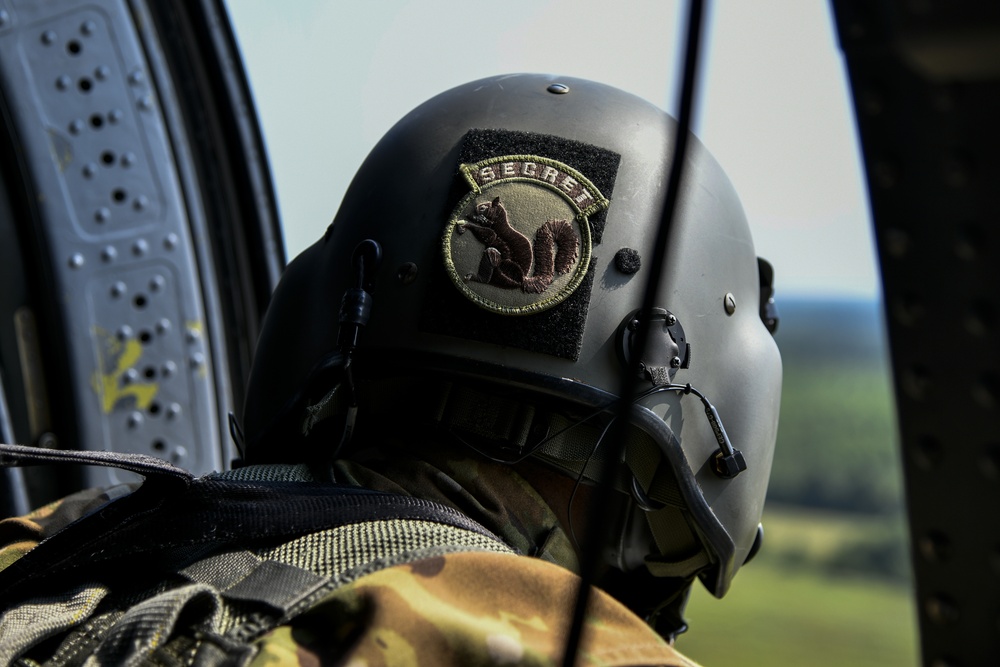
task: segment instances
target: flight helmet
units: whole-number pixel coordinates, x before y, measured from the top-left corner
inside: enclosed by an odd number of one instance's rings
[[[757,258],[742,207],[729,180],[705,148],[691,137],[654,310],[639,314],[662,209],[677,123],[655,105],[615,88],[576,78],[523,74],[488,78],[456,87],[419,106],[390,129],[361,166],[325,236],[291,263],[274,294],[258,344],[243,417],[246,462],[321,461],[356,442],[364,428],[407,428],[415,419],[429,422],[493,459],[514,462],[529,457],[586,484],[601,477],[613,485],[621,502],[614,542],[606,545],[606,561],[619,572],[688,583],[696,577],[721,598],[737,570],[755,550],[777,429],[782,366],[775,342],[770,266]],[[623,449],[605,443],[625,374],[633,374],[638,387]],[[637,330],[649,326],[649,343],[643,352],[635,349]]]

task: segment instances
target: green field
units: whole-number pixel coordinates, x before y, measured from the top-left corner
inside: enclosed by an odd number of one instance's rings
[[[899,515],[903,509],[899,451],[889,370],[881,335],[877,304],[859,301],[812,301],[786,302],[781,327],[775,337],[783,358],[784,376],[778,436],[768,494],[769,502],[882,515]]]
[[[910,589],[906,584],[868,576],[831,573],[830,564],[844,543],[865,543],[880,531],[881,520],[810,512],[771,510],[765,515],[766,545],[760,556],[737,575],[730,593],[719,602],[697,584],[686,614],[692,629],[678,640],[678,649],[707,667],[797,666],[912,667],[918,664],[915,613]],[[786,555],[793,552],[799,555],[792,561]]]
[[[918,664],[916,618],[912,595],[899,455],[890,382],[876,303],[804,301],[787,303],[777,338],[784,362],[784,384],[778,438],[764,519],[765,543],[756,560],[739,572],[727,597],[719,602],[697,584],[686,614],[691,630],[679,639],[677,648],[706,667],[796,666],[913,667]]]

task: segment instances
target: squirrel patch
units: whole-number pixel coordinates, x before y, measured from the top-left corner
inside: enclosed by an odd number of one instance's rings
[[[578,256],[579,236],[573,225],[564,219],[549,219],[536,230],[534,244],[510,224],[507,211],[498,196],[491,201],[477,204],[473,213],[466,216],[466,221],[455,228],[459,235],[469,230],[485,247],[477,271],[463,275],[464,280],[483,283],[510,289],[518,288],[527,293],[540,294],[548,288],[557,274],[562,275],[571,269]]]

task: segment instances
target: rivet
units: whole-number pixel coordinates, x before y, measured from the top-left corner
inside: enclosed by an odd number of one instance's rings
[[[134,199],[133,204],[133,209],[137,211],[142,211],[146,209],[149,202],[148,198],[144,195],[140,195]]]
[[[111,110],[108,114],[108,119],[109,123],[117,125],[123,120],[124,116],[124,112],[120,109],[115,108]]]
[[[407,262],[402,264],[397,271],[397,279],[404,285],[410,285],[416,280],[418,273],[418,268],[416,264],[412,262]]]
[[[201,333],[199,329],[194,327],[188,327],[185,333],[185,336],[188,342],[191,343],[197,342],[201,337]]]
[[[121,158],[121,165],[126,168],[130,167],[135,164],[136,160],[136,155],[132,152],[125,152]]]
[[[954,156],[946,160],[944,167],[944,176],[947,183],[955,188],[962,188],[969,185],[973,179],[975,170],[972,164],[965,158],[958,156]]]
[[[78,269],[84,266],[85,262],[84,256],[80,253],[74,253],[69,259],[69,266],[74,269]]]
[[[992,409],[997,404],[1000,393],[1000,379],[996,376],[992,374],[986,374],[979,379],[972,387],[972,395],[975,401],[983,408]]]
[[[56,33],[51,30],[45,30],[41,35],[41,39],[42,43],[46,45],[50,45],[56,41],[57,37]]]
[[[956,234],[953,248],[956,256],[962,260],[971,262],[978,259],[987,243],[987,237],[981,226],[974,223],[969,223],[964,225],[958,230]]]
[[[167,361],[162,365],[161,370],[161,374],[165,377],[170,377],[176,372],[177,368],[176,363],[172,361]],[[169,417],[169,411],[168,414]]]
[[[149,286],[150,290],[154,292],[160,291],[165,285],[165,278],[161,275],[156,275],[150,279]]]
[[[931,384],[930,376],[925,367],[919,365],[915,365],[907,369],[903,369],[900,375],[900,387],[905,395],[914,400],[922,400],[926,397],[927,391]]]
[[[164,245],[167,250],[174,250],[178,246],[179,242],[179,236],[175,233],[170,233],[165,237],[164,241]]]
[[[142,425],[144,418],[141,413],[136,411],[131,413],[128,418],[127,421],[129,427],[134,429]]]
[[[95,163],[91,162],[85,165],[82,169],[83,176],[87,178],[91,178],[96,175],[98,167]]]
[[[113,298],[119,298],[123,296],[127,291],[127,287],[125,283],[121,281],[118,281],[113,284],[111,288],[110,293]]]
[[[959,667],[958,664],[951,660],[946,658],[936,658],[930,662],[930,667]]]
[[[898,258],[905,256],[908,252],[910,247],[910,236],[905,232],[898,229],[887,229],[882,235],[883,246],[889,255]]]
[[[898,178],[898,170],[894,165],[886,161],[878,161],[874,163],[872,173],[873,179],[879,187],[888,189],[896,185]]]
[[[6,26],[9,20],[9,15],[6,10],[0,9],[0,29]]]
[[[157,333],[161,335],[165,334],[171,328],[171,324],[169,320],[165,318],[161,318],[163,319],[158,320],[155,326]]]
[[[44,432],[38,439],[38,446],[45,449],[55,449],[59,448],[59,443],[57,437],[52,432]]]
[[[114,246],[106,246],[102,251],[101,255],[103,262],[109,263],[113,261],[117,256],[117,251]]]
[[[173,451],[171,453],[171,461],[176,464],[184,460],[187,456],[187,451],[185,447],[179,445],[174,447]]]
[[[997,318],[994,307],[989,302],[982,300],[972,304],[969,309],[964,320],[965,328],[970,334],[977,336],[987,336],[993,329]]]
[[[74,135],[79,134],[85,129],[86,125],[84,121],[80,119],[75,119],[70,123],[69,127],[69,131]]]
[[[137,370],[132,367],[124,372],[123,377],[123,382],[126,384],[133,384],[139,380],[139,374]]]
[[[942,594],[939,594],[928,597],[924,604],[924,610],[930,620],[938,625],[952,625],[960,618],[959,610],[954,601]]]
[[[57,89],[61,90],[65,90],[69,88],[72,84],[72,80],[69,76],[65,75],[60,75],[56,81],[56,85]]]
[[[105,65],[101,65],[96,67],[94,71],[95,78],[102,80],[106,80],[110,75],[110,68]]]
[[[131,85],[136,86],[144,83],[145,79],[144,72],[138,69],[131,72],[128,77],[128,81]]]
[[[205,362],[205,357],[203,353],[197,352],[191,355],[190,362],[191,367],[196,369],[204,366]]]
[[[547,91],[553,94],[567,94],[570,90],[568,86],[564,84],[560,83],[553,83],[548,86]]]
[[[142,110],[147,111],[153,108],[153,99],[151,95],[145,95],[139,99],[138,103],[138,107]]]
[[[182,413],[182,408],[180,404],[176,403],[172,403],[167,409],[166,415],[168,419],[172,419],[177,417]]]
[[[117,333],[117,337],[120,341],[124,341],[130,339],[134,333],[131,327],[127,325],[123,325],[118,329]]]
[[[931,471],[937,468],[942,462],[944,457],[943,452],[943,447],[940,441],[933,437],[928,436],[920,439],[912,450],[912,456],[917,467],[925,471]]]
[[[134,255],[139,256],[145,255],[149,250],[148,242],[144,239],[139,239],[134,242],[132,247],[132,251]]]
[[[933,530],[918,539],[917,544],[919,552],[928,562],[935,563],[941,562],[947,560],[950,554],[950,543],[946,535],[939,531]]]
[[[891,306],[890,310],[896,322],[903,326],[910,327],[918,324],[924,315],[925,309],[922,302],[912,295],[905,295],[895,300]]]
[[[95,211],[94,218],[96,222],[101,223],[107,222],[110,218],[111,214],[109,209],[105,207],[100,207]]]
[[[92,35],[96,30],[96,25],[94,21],[90,20],[86,20],[80,27],[80,32],[84,35]]]
[[[1000,545],[994,545],[989,554],[988,558],[990,566],[995,574],[1000,574]]]
[[[994,481],[1000,478],[1000,444],[995,443],[986,447],[979,460],[979,468],[983,475],[989,480]]]
[[[883,101],[882,96],[878,91],[870,90],[865,90],[859,97],[860,106],[866,115],[875,116],[881,113],[883,109]]]
[[[727,293],[724,298],[724,302],[725,310],[728,315],[734,314],[736,307],[736,303],[734,295],[731,293]]]

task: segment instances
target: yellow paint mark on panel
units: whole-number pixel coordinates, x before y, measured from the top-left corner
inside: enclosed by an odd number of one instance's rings
[[[141,344],[135,339],[120,340],[112,334],[100,328],[95,328],[94,333],[98,340],[99,369],[91,377],[91,385],[100,398],[103,412],[109,414],[119,402],[128,398],[133,398],[138,408],[144,410],[148,408],[158,393],[160,385],[156,382],[142,381],[126,381],[126,373],[140,361],[143,351]]]

